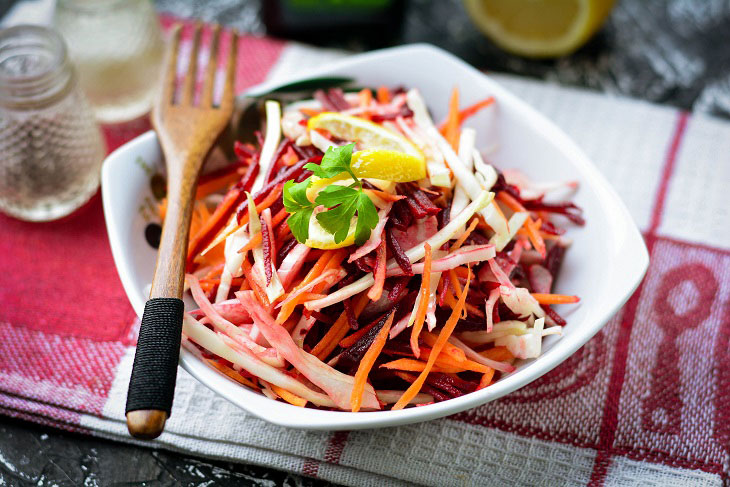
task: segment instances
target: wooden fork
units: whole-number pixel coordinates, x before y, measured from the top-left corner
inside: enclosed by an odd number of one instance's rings
[[[201,25],[196,25],[186,74],[179,99],[175,98],[176,68],[180,45],[181,28],[179,24],[174,30],[167,54],[161,92],[152,109],[152,122],[165,156],[167,172],[167,207],[150,295],[144,310],[128,393],[126,407],[127,426],[131,436],[150,440],[160,435],[171,412],[178,364],[182,329],[184,276],[190,223],[198,175],[205,157],[229,121],[233,111],[237,35],[233,35],[225,69],[225,83],[219,107],[212,104],[221,28],[217,25],[213,32],[210,50],[210,56],[198,105],[194,105],[198,54],[201,35]]]

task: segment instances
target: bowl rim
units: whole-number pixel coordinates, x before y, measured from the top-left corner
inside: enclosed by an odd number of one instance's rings
[[[511,109],[520,112],[561,150],[570,162],[590,184],[591,189],[598,191],[600,202],[611,202],[614,212],[611,224],[624,236],[616,253],[628,252],[631,263],[629,269],[615,270],[610,278],[623,288],[623,292],[600,310],[600,316],[589,321],[591,325],[560,338],[559,353],[549,353],[557,349],[558,343],[543,355],[531,361],[534,365],[507,375],[491,386],[447,401],[396,411],[353,412],[341,411],[329,411],[297,407],[283,402],[273,401],[244,387],[214,370],[185,349],[181,348],[180,362],[183,368],[204,385],[229,401],[248,412],[269,422],[290,428],[317,430],[334,430],[376,428],[414,423],[442,417],[484,404],[516,390],[544,375],[572,355],[601,329],[634,292],[648,269],[649,255],[640,232],[619,196],[576,143],[550,120],[489,77],[461,60],[437,47],[427,44],[413,44],[348,56],[341,60],[328,63],[324,66],[279,79],[266,81],[250,88],[239,96],[255,96],[287,83],[324,75],[353,66],[391,56],[427,55],[435,58],[436,63],[455,64],[481,77],[502,103],[510,103]],[[148,131],[118,148],[107,157],[102,168],[102,196],[105,216],[113,257],[125,291],[139,317],[144,307],[144,301],[140,301],[131,277],[119,266],[124,252],[117,226],[113,225],[111,203],[107,188],[111,185],[112,168],[128,159],[127,153],[137,153],[141,147],[158,142],[154,131]]]

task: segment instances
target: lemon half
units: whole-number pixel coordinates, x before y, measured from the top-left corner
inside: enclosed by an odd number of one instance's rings
[[[389,130],[382,126],[365,119],[335,112],[324,112],[309,119],[307,126],[309,130],[318,129],[324,129],[336,137],[349,141],[356,141],[361,149],[382,149],[406,153],[421,159],[424,157],[420,150],[406,138],[399,134]]]
[[[493,41],[508,52],[528,57],[554,57],[569,54],[584,44],[601,26],[608,16],[616,0],[463,0],[468,12],[479,29]]]

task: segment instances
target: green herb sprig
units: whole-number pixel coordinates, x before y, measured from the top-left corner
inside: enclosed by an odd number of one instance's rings
[[[283,200],[285,208],[290,215],[286,221],[298,242],[305,243],[309,235],[309,223],[315,208],[321,204],[328,210],[317,213],[316,217],[321,226],[329,233],[333,235],[335,243],[343,242],[348,235],[351,219],[357,214],[355,233],[355,244],[361,245],[368,240],[371,232],[378,223],[377,209],[368,196],[364,193],[362,182],[354,173],[351,166],[351,160],[354,143],[339,147],[330,147],[324,155],[320,164],[310,163],[303,166],[319,178],[332,178],[344,173],[349,174],[355,182],[349,186],[331,185],[321,189],[313,204],[307,197],[306,193],[311,183],[311,176],[298,184],[293,180],[287,181],[283,188]]]

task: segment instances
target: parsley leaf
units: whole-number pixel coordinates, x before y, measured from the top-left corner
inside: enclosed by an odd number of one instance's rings
[[[320,164],[308,163],[303,167],[312,171],[317,176],[321,178],[331,178],[341,173],[346,172],[350,174],[355,181],[360,182],[351,169],[350,163],[353,150],[355,144],[351,143],[341,147],[329,147],[321,160]]]
[[[309,163],[303,167],[321,178],[331,178],[346,172],[356,181],[351,186],[331,185],[324,188],[319,192],[314,203],[310,202],[306,194],[311,182],[311,177],[297,184],[292,180],[286,182],[283,188],[283,200],[285,208],[290,214],[287,223],[298,242],[305,243],[309,236],[309,224],[315,208],[321,205],[327,209],[316,214],[317,221],[328,233],[332,234],[335,242],[339,244],[347,238],[353,217],[357,216],[355,227],[355,243],[362,246],[378,223],[378,214],[374,204],[364,192],[361,181],[356,177],[350,165],[354,143],[339,147],[330,147],[324,155],[320,164]]]
[[[311,178],[308,178],[298,184],[293,180],[287,181],[283,188],[283,202],[286,210],[290,213],[287,222],[297,241],[305,243],[309,235],[309,223],[315,207],[307,198],[306,191],[310,183]]]
[[[376,227],[379,220],[377,210],[375,206],[368,196],[364,192],[359,191],[356,206],[358,215],[355,233],[355,241],[356,245],[361,245],[367,241],[370,236],[372,230]]]

